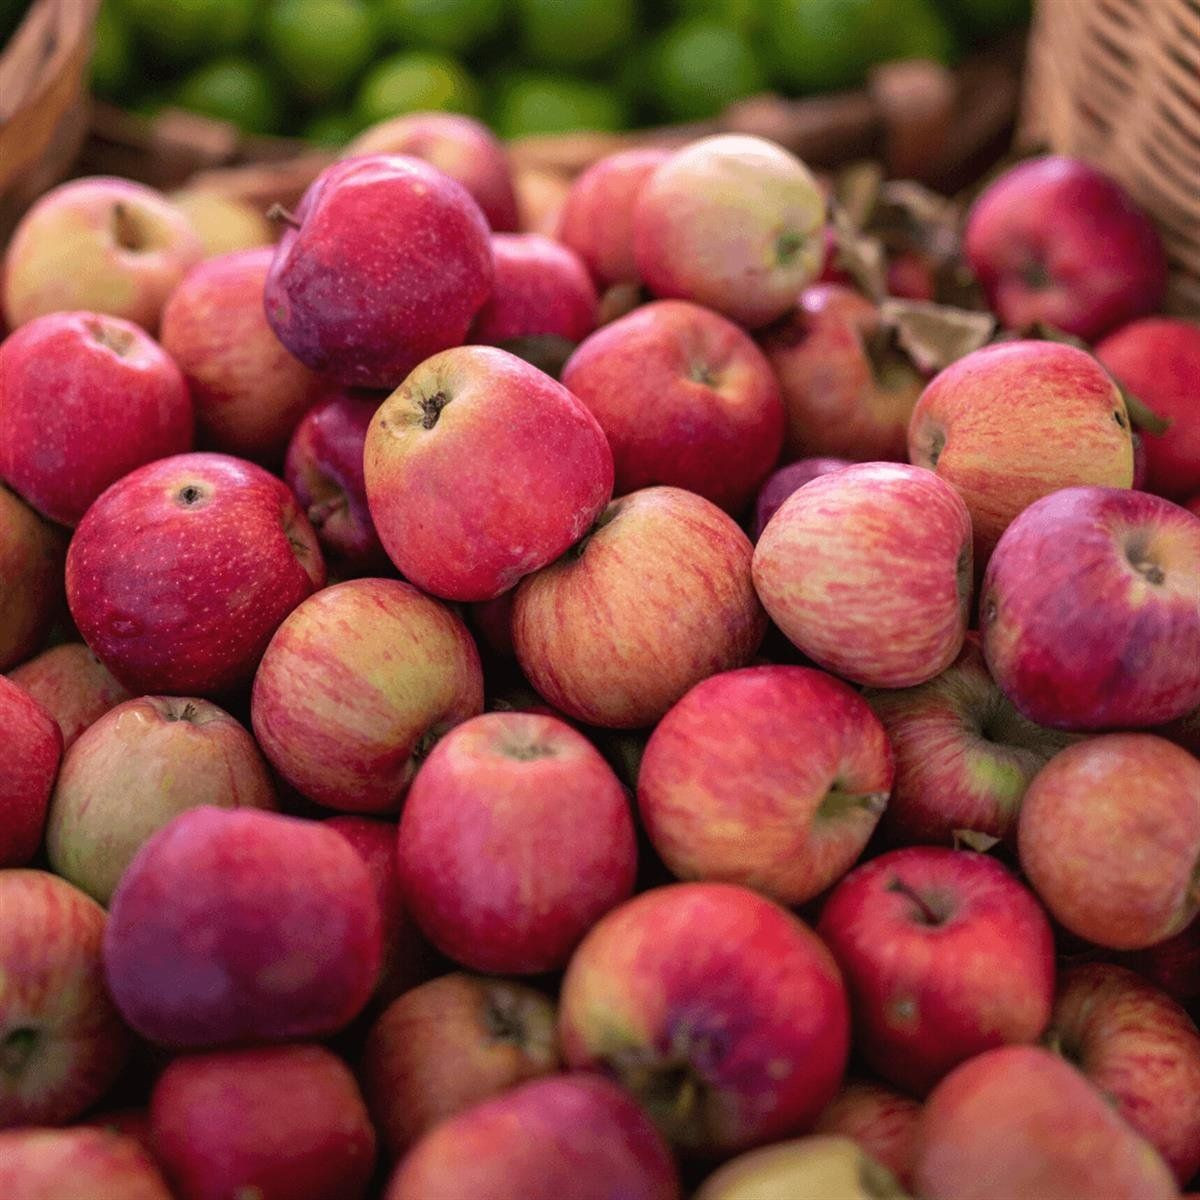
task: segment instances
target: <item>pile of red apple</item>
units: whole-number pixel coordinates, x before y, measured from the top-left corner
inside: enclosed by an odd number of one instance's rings
[[[577,179],[553,238],[511,232],[513,179],[488,132],[462,118],[405,118],[372,154],[343,158],[280,221],[279,244],[207,258],[187,218],[156,192],[115,178],[76,180],[42,197],[7,246],[0,384],[0,728],[0,1197],[16,1200],[835,1200],[1166,1200],[1200,1179],[1200,326],[1160,316],[1167,270],[1155,226],[1106,175],[1062,157],[1018,164],[981,192],[957,247],[993,313],[955,314],[933,300],[934,264],[913,248],[883,264],[908,316],[984,331],[933,370],[885,300],[841,266],[826,188],[783,148],[741,135],[612,156]]]

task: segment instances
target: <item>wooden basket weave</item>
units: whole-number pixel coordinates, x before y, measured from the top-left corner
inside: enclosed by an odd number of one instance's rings
[[[1038,0],[1032,33],[1020,131],[1022,142],[1086,158],[1117,178],[1160,224],[1173,270],[1168,302],[1171,311],[1200,317],[1200,0]]]

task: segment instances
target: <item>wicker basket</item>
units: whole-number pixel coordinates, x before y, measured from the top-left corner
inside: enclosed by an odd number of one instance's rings
[[[1173,271],[1167,307],[1183,315],[1200,316],[1200,0],[1037,0],[1020,134],[1025,143],[1090,159],[1117,178],[1160,223]]]
[[[85,81],[91,49],[91,32],[100,0],[36,0],[0,55],[0,241],[5,237],[28,204],[69,172],[88,130],[89,104]]]

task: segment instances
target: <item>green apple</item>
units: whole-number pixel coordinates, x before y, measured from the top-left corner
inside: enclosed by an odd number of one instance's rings
[[[573,67],[611,60],[616,51],[633,41],[638,23],[636,0],[515,0],[521,39],[528,56],[537,63],[553,67]]]
[[[122,8],[140,43],[153,53],[153,57],[176,63],[194,61],[244,46],[249,38],[259,6],[251,0],[122,0]]]
[[[132,75],[134,55],[132,42],[127,25],[113,0],[105,0],[98,12],[93,37],[93,50],[91,62],[91,75],[93,88],[97,94],[109,97],[119,96],[128,86]]]
[[[500,32],[508,15],[508,0],[379,0],[379,15],[390,33],[402,43],[459,54],[467,53]]]
[[[479,86],[457,59],[433,52],[414,51],[397,54],[379,62],[362,81],[355,106],[356,116],[362,125],[368,125],[411,111],[442,110],[475,115],[480,111],[481,99]]]
[[[736,100],[762,89],[766,82],[756,54],[746,37],[736,29],[712,18],[698,17],[681,21],[668,28],[659,38],[652,53],[650,79],[655,97],[666,119],[681,121],[700,120],[714,115]]]
[[[321,103],[345,91],[370,61],[377,42],[376,21],[373,11],[358,0],[276,0],[267,13],[263,28],[264,43],[275,65],[294,93],[308,102]]]
[[[174,95],[174,102],[180,106],[217,119],[229,121],[249,132],[265,134],[277,132],[283,118],[278,86],[262,67],[246,58],[230,56],[214,60],[198,68],[181,81]]]
[[[614,89],[574,77],[535,73],[517,73],[502,83],[495,113],[495,126],[502,137],[514,138],[532,134],[552,134],[582,130],[614,131],[627,127],[629,115],[626,100]]]
[[[338,148],[346,144],[359,132],[361,125],[352,113],[328,111],[319,114],[311,119],[304,128],[303,136],[308,140],[322,146]]]

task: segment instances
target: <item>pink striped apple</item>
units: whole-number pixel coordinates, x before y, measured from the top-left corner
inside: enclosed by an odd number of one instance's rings
[[[129,699],[130,695],[85,643],[67,642],[50,648],[11,672],[9,678],[24,689],[55,718],[62,733],[65,752],[89,726],[118,704]]]
[[[64,532],[45,520],[7,488],[0,484],[0,671],[23,661],[40,648],[50,627],[63,607],[62,567],[67,545]]]

